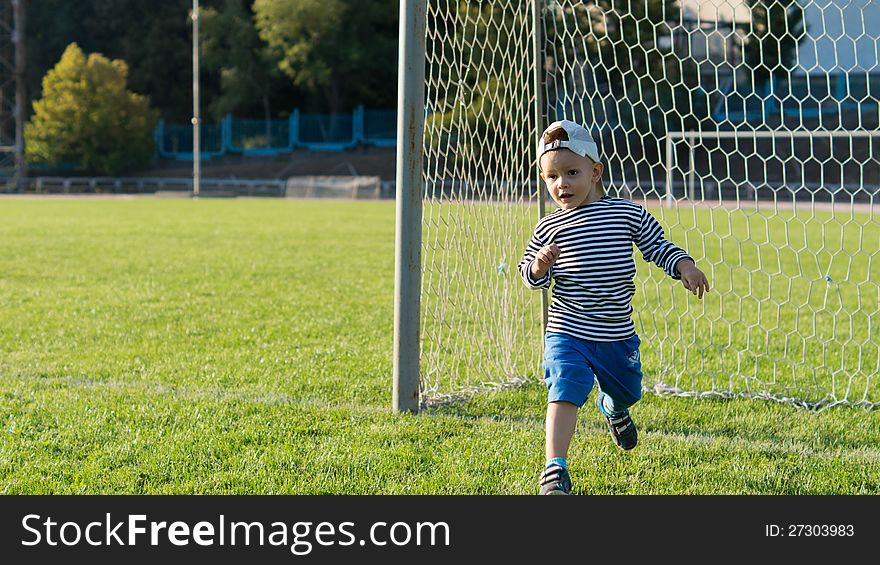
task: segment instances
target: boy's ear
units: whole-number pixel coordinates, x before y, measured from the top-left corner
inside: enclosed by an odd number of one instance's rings
[[[601,163],[594,163],[593,172],[593,176],[594,180],[601,180],[604,169],[604,165]]]

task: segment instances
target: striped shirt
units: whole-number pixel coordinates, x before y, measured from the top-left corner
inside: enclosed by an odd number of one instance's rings
[[[554,280],[547,331],[595,341],[616,341],[635,336],[631,302],[635,289],[633,280],[636,273],[632,244],[636,245],[646,261],[655,263],[674,279],[681,279],[675,268],[681,259],[690,258],[685,251],[665,239],[663,228],[644,207],[630,200],[606,197],[571,210],[558,210],[539,220],[518,267],[525,284],[532,289],[548,288]],[[534,279],[529,269],[540,248],[555,242],[559,249],[558,260],[542,278]]]

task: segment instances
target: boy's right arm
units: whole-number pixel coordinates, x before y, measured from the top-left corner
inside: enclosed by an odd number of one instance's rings
[[[531,289],[548,288],[551,282],[549,271],[558,258],[559,250],[556,244],[552,243],[543,247],[540,241],[533,236],[530,240],[519,266],[519,270],[524,282]]]
[[[558,258],[559,250],[555,242],[543,247],[538,251],[530,266],[530,274],[536,279],[542,278],[547,274]]]

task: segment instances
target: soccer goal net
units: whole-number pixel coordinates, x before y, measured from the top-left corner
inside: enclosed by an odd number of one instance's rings
[[[878,102],[880,98],[880,3],[864,0],[427,0],[421,259],[420,393],[423,404],[541,379],[542,314],[547,298],[524,287],[516,268],[537,219],[555,209],[536,173],[536,134],[552,121],[564,118],[587,124],[600,144],[607,193],[640,202],[663,224],[667,237],[686,249],[710,278],[713,290],[701,302],[635,252],[638,269],[633,319],[641,338],[646,390],[666,394],[764,397],[814,408],[843,403],[873,409],[880,404],[880,238]]]

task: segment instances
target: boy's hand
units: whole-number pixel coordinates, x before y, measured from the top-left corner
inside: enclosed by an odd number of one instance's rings
[[[542,248],[537,252],[535,260],[532,263],[530,268],[532,276],[537,279],[541,278],[549,271],[550,267],[554,265],[558,258],[559,254],[559,247],[554,243],[552,243]]]
[[[683,286],[701,299],[703,298],[704,292],[709,292],[710,288],[706,275],[696,267],[694,261],[687,259],[682,259],[675,267],[680,275]]]

